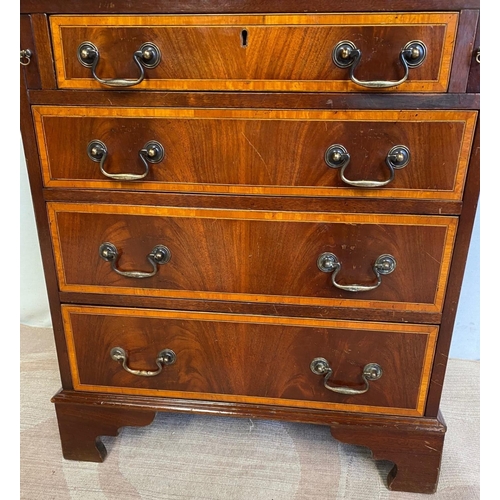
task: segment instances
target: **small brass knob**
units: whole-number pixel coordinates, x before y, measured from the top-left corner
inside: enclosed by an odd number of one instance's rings
[[[350,51],[348,47],[343,47],[340,52],[341,58],[346,59],[349,57],[350,53]]]
[[[413,59],[416,59],[420,57],[421,53],[421,52],[418,47],[415,47],[411,48],[411,53],[410,57]]]

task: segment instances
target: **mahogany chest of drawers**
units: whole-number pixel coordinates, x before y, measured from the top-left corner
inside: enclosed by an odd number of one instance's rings
[[[391,489],[432,493],[436,488],[446,427],[438,407],[479,189],[479,4],[478,0],[373,2],[347,1],[125,1],[121,2],[21,0],[21,105],[22,129],[63,387],[54,397],[64,457],[74,460],[102,461],[107,453],[98,436],[116,435],[120,426],[147,426],[158,412],[186,412],[306,422],[330,426],[334,439],[370,447],[375,458],[395,462],[387,482]]]

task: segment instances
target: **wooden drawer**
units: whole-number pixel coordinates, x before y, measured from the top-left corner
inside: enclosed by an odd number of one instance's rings
[[[44,184],[49,187],[63,187],[281,195],[439,199],[461,200],[477,113],[468,111],[296,111],[141,108],[51,107],[35,106],[34,113],[42,163]],[[408,164],[401,169],[394,163],[394,179],[386,185],[368,188],[348,183],[368,180],[383,183],[391,178],[388,156],[393,147],[406,146],[410,154]],[[330,168],[325,158],[327,151],[335,144],[343,146],[351,157],[341,179],[341,168]],[[139,152],[154,139],[164,148],[163,160],[147,165]],[[101,141],[108,151],[103,162],[92,160],[88,153],[89,144]],[[136,177],[131,183],[115,177],[130,173]],[[59,138],[64,134],[71,142],[71,147],[66,147]]]
[[[404,83],[386,90],[409,92],[446,92],[448,84],[459,13],[436,13],[267,15],[129,16],[52,16],[50,20],[58,84],[59,88],[94,89],[115,88],[98,82],[92,76],[92,69],[81,64],[77,56],[82,42],[91,42],[99,52],[95,73],[99,79],[127,79],[137,82],[142,68],[133,56],[145,43],[153,43],[161,54],[157,67],[144,69],[145,79],[130,89],[295,91],[373,91],[350,81],[349,69],[338,67],[333,62],[332,53],[339,42],[350,41],[362,52],[354,77],[362,81],[400,81],[406,73],[399,54],[409,41],[421,40],[428,52],[421,66],[409,69],[408,78]],[[145,62],[151,65],[151,58]]]
[[[185,398],[320,408],[345,411],[372,412],[405,415],[422,415],[426,396],[438,327],[431,325],[419,325],[333,321],[296,318],[233,315],[157,310],[63,306],[62,310],[74,388],[79,390]],[[324,387],[323,376],[311,372],[310,364],[317,357],[325,358],[333,371],[328,384],[334,386],[345,386],[358,390],[366,387],[361,375],[366,364],[377,363],[382,370],[382,377],[370,382],[368,391],[363,394],[345,395],[332,392]],[[127,373],[120,361],[113,360],[109,354],[114,347],[121,347],[127,355],[126,366],[133,370],[162,371],[154,377]],[[173,364],[156,366],[155,360],[164,348],[173,351],[176,359]]]
[[[456,217],[389,215],[348,215],[320,213],[242,211],[113,205],[48,203],[49,217],[61,291],[166,297],[263,302],[430,312],[441,312],[457,223]],[[341,268],[334,279],[340,286],[359,283],[370,287],[378,282],[374,265],[379,256],[389,254],[394,257],[397,265],[393,273],[380,276],[381,284],[374,290],[361,292],[345,291],[333,286],[334,271],[322,272],[318,267],[318,258],[325,253],[332,253],[340,260]],[[154,272],[153,264],[148,261],[148,256],[158,244],[169,248],[171,258],[166,264],[156,266],[158,272],[149,278],[139,279],[120,275],[111,266],[122,272]],[[114,262],[104,260],[100,254],[100,246],[105,243],[113,243],[118,256]]]

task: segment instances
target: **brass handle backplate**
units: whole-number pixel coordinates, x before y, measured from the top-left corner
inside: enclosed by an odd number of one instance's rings
[[[333,392],[345,395],[357,395],[366,393],[370,387],[369,382],[377,380],[381,378],[383,374],[382,368],[377,363],[369,363],[363,367],[362,378],[364,382],[364,387],[361,389],[354,389],[350,387],[342,386],[334,386],[328,385],[328,381],[334,372],[325,358],[318,357],[313,360],[310,365],[311,371],[315,374],[324,376],[323,384],[325,388]]]
[[[340,168],[340,176],[343,182],[354,187],[369,188],[377,188],[385,186],[392,182],[395,177],[395,170],[404,168],[410,162],[410,152],[407,146],[402,145],[398,145],[391,148],[386,157],[386,163],[390,174],[388,179],[383,181],[361,180],[351,180],[345,177],[345,171],[350,162],[350,156],[345,147],[338,144],[334,144],[327,149],[325,153],[325,161],[330,168]]]
[[[144,370],[138,370],[129,368],[127,364],[128,356],[125,350],[120,347],[113,347],[110,352],[111,359],[121,363],[123,367],[127,372],[137,376],[150,377],[159,375],[162,371],[164,366],[173,365],[176,361],[176,353],[170,349],[165,349],[159,352],[155,361],[158,369],[154,371]]]
[[[148,42],[142,44],[138,50],[133,54],[133,58],[139,69],[141,75],[136,80],[124,79],[102,79],[96,75],[96,69],[100,58],[99,49],[92,43],[87,41],[80,44],[77,50],[77,56],[78,60],[83,66],[91,68],[94,79],[104,85],[114,87],[128,87],[137,85],[142,82],[145,76],[144,68],[151,69],[157,67],[161,60],[161,55],[160,50],[155,44]]]
[[[399,86],[407,80],[409,73],[409,69],[419,67],[424,61],[427,54],[427,47],[422,41],[416,40],[408,42],[401,50],[399,56],[405,71],[404,77],[397,81],[386,81],[382,80],[366,81],[359,80],[354,76],[354,72],[361,60],[361,50],[357,48],[353,42],[345,40],[338,43],[333,51],[332,57],[335,65],[341,68],[346,68],[350,67],[350,78],[353,83],[366,88],[389,88]]]
[[[396,267],[396,260],[392,255],[386,254],[380,255],[376,260],[372,268],[376,276],[377,280],[376,284],[370,285],[353,284],[349,285],[342,285],[336,282],[336,278],[341,268],[341,264],[337,257],[333,253],[325,252],[320,255],[317,260],[317,266],[320,271],[327,273],[332,271],[332,284],[337,288],[345,291],[356,292],[364,292],[373,290],[379,287],[382,282],[381,276],[392,273]]]

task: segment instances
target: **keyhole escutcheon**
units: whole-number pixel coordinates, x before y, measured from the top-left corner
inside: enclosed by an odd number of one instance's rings
[[[241,32],[240,36],[241,38],[241,45],[244,49],[245,48],[248,46],[248,31],[245,29],[244,28]]]

